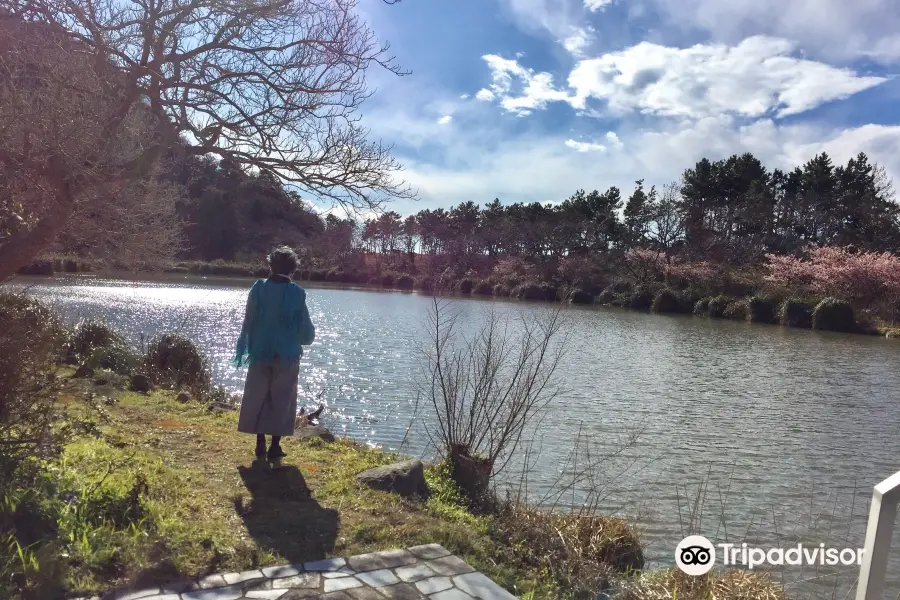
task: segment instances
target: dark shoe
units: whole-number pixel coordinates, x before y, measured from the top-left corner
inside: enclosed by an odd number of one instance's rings
[[[286,453],[279,447],[273,447],[268,450],[267,457],[270,460],[277,460],[282,458],[286,456]]]

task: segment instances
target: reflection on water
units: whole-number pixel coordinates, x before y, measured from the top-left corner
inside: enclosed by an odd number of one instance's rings
[[[604,509],[639,517],[654,560],[672,565],[674,546],[691,526],[715,540],[768,546],[822,542],[839,547],[861,545],[871,486],[900,468],[900,438],[895,434],[900,412],[900,343],[877,338],[812,332],[689,317],[662,317],[612,309],[567,308],[569,348],[560,368],[567,388],[541,418],[530,445],[532,466],[528,490],[533,498],[542,497],[555,482],[575,472],[565,461],[579,432],[606,455],[601,481]],[[307,299],[317,331],[317,340],[307,351],[301,377],[301,400],[311,404],[320,395],[328,405],[325,423],[335,430],[372,444],[396,449],[403,440],[413,412],[429,298],[412,294],[313,288]],[[193,338],[211,358],[215,380],[239,392],[244,372],[229,366],[250,282],[184,280],[152,283],[77,279],[32,280],[30,293],[57,306],[70,322],[87,315],[104,319],[137,343],[145,335],[177,330]],[[784,576],[795,594],[842,598],[856,574],[852,568],[838,581],[813,568],[785,567]],[[500,310],[524,319],[536,319],[548,306],[510,302],[495,304]],[[404,451],[417,455],[428,452],[427,436],[416,426]],[[892,562],[889,588],[895,597],[900,589],[900,560]],[[465,299],[458,305],[477,317],[486,302]],[[583,501],[585,482],[561,501],[575,506]],[[637,443],[629,447],[627,437],[637,431]],[[690,514],[700,504],[702,514]]]

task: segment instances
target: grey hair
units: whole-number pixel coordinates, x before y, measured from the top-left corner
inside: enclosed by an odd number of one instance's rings
[[[273,274],[291,277],[298,267],[299,260],[296,254],[290,247],[284,246],[279,246],[272,251],[267,257],[267,262]]]

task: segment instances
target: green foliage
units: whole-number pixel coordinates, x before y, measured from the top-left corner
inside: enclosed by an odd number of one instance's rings
[[[192,340],[180,334],[164,334],[151,340],[148,346],[146,359],[150,378],[153,383],[175,389],[187,388],[197,397],[203,396],[209,391],[211,384],[211,377],[207,359],[202,354]]]
[[[748,320],[755,323],[773,324],[777,322],[777,304],[773,299],[762,296],[754,295],[747,300]]]
[[[628,298],[628,307],[637,310],[649,310],[653,304],[654,296],[651,290],[645,286],[637,286]]]
[[[398,277],[395,282],[396,287],[401,290],[411,290],[414,288],[415,282],[414,278],[407,274],[405,274]]]
[[[778,321],[781,325],[802,328],[812,328],[812,320],[813,306],[799,299],[792,298],[783,302],[779,308],[778,315]]]
[[[431,494],[426,502],[427,509],[437,517],[451,521],[472,525],[483,526],[482,521],[469,512],[467,501],[452,478],[450,464],[446,460],[429,467],[425,471],[425,479]]]
[[[479,280],[473,289],[473,293],[477,295],[488,296],[493,295],[494,286],[492,284],[489,280]]]
[[[812,329],[842,332],[850,332],[854,331],[856,323],[854,311],[850,303],[831,297],[827,297],[817,304],[814,309],[812,315]]]
[[[121,336],[104,322],[94,319],[84,319],[75,326],[72,338],[72,343],[74,351],[79,358],[86,360],[98,349],[114,346],[124,346],[125,342]]]
[[[706,316],[709,311],[709,304],[712,299],[708,297],[703,297],[697,301],[694,305],[693,314],[699,316]]]
[[[749,319],[750,314],[749,310],[748,301],[741,299],[734,299],[728,303],[723,313],[724,317],[729,319],[745,321]]]
[[[724,295],[719,295],[709,300],[707,311],[709,317],[717,318],[721,318],[725,316],[725,312],[732,299],[731,297]]]
[[[652,312],[661,314],[682,312],[682,305],[676,293],[666,288],[659,291],[654,298],[651,308]]]
[[[138,371],[143,368],[144,362],[141,356],[124,343],[114,343],[94,350],[85,362],[93,368],[105,369],[121,375],[129,375]]]

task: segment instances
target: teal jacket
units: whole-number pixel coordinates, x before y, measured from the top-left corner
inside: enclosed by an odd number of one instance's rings
[[[261,279],[254,283],[249,293],[241,332],[237,342],[233,364],[238,367],[254,363],[295,362],[303,356],[302,346],[312,344],[315,338],[315,330],[307,308],[305,290],[293,282]]]

